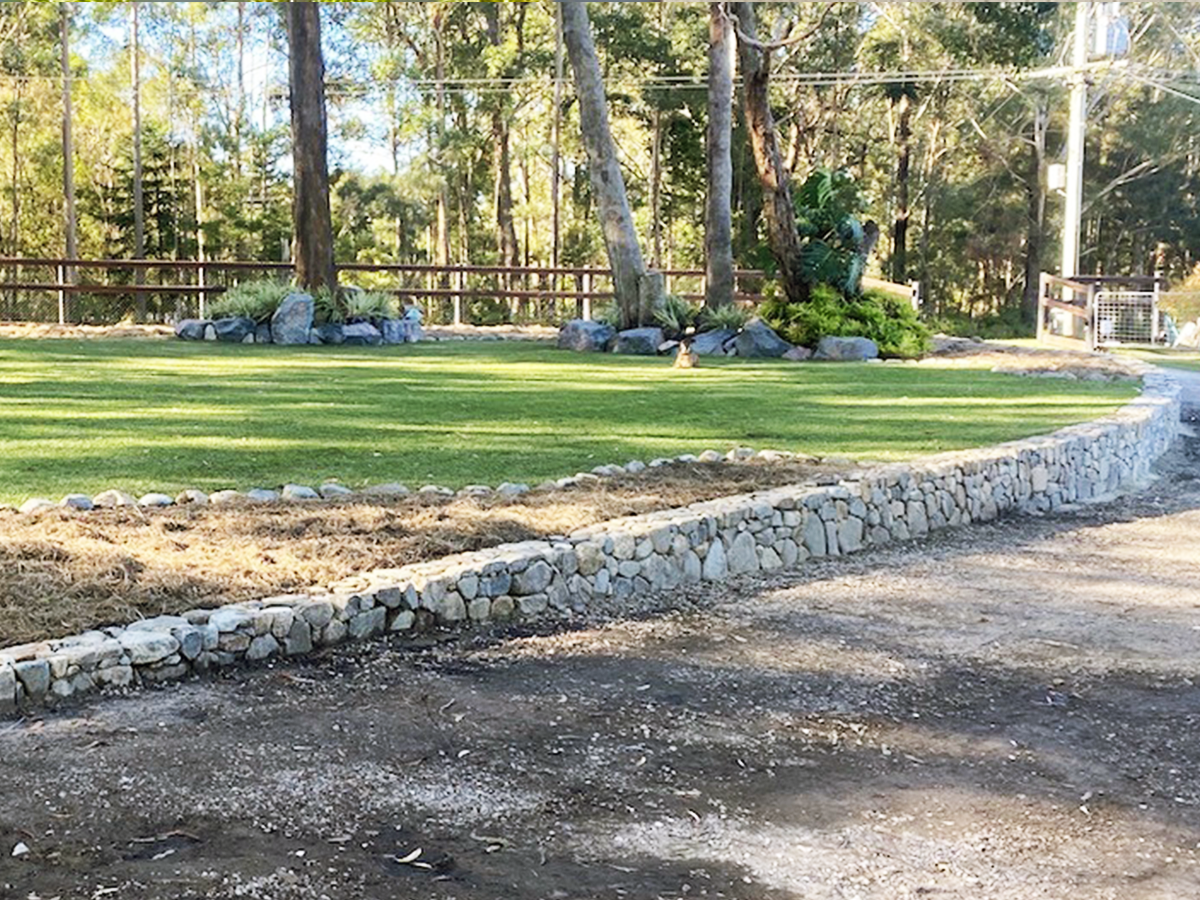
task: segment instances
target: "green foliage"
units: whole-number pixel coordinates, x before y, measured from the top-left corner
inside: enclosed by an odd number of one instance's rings
[[[750,315],[746,309],[735,305],[726,305],[716,308],[702,307],[697,316],[697,326],[700,331],[725,330],[737,331],[744,326]]]
[[[842,295],[853,297],[861,293],[861,282],[865,269],[868,243],[865,231],[857,216],[863,205],[860,190],[854,178],[848,172],[819,168],[814,170],[795,194],[797,229],[802,239],[803,279],[809,285],[827,284],[835,286]]]
[[[329,323],[336,324],[345,322],[344,309],[337,300],[335,293],[325,286],[311,292],[314,304],[314,324],[324,324]]]
[[[250,318],[260,323],[267,322],[292,288],[288,285],[273,281],[252,281],[242,283],[230,288],[213,301],[209,308],[209,315],[213,318],[240,317]]]
[[[654,312],[654,320],[663,330],[667,340],[679,340],[697,325],[697,307],[691,303],[676,295],[671,294],[664,297],[663,302]]]
[[[314,320],[317,324],[330,323],[373,322],[381,319],[399,316],[399,304],[393,296],[381,291],[366,291],[355,289],[340,289],[335,293],[324,287],[312,292],[314,304]]]
[[[593,321],[603,324],[609,325],[615,328],[620,328],[622,319],[621,312],[619,308],[614,303],[610,303],[593,307],[591,317]]]
[[[399,313],[399,303],[393,296],[381,291],[344,291],[340,292],[340,307],[345,321],[376,321],[387,318],[396,318]]]
[[[872,291],[857,298],[843,299],[834,288],[823,284],[814,288],[809,301],[804,303],[790,303],[781,295],[774,296],[760,306],[759,313],[785,340],[798,345],[813,347],[825,336],[862,337],[874,340],[884,358],[918,358],[929,352],[931,335],[907,303],[890,295]]]
[[[471,299],[467,305],[466,314],[467,321],[474,325],[481,326],[492,326],[510,324],[512,317],[509,305],[502,300],[488,297]]]
[[[1034,328],[1026,322],[1019,309],[1012,307],[1005,307],[986,315],[972,317],[961,311],[950,310],[937,317],[929,324],[932,332],[958,336],[1000,340],[1034,337]]]

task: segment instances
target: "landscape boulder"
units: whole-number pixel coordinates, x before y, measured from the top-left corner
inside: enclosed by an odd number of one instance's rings
[[[609,352],[613,347],[617,338],[617,330],[608,324],[579,319],[568,322],[561,327],[557,345],[559,349],[573,350],[579,352]]]
[[[735,341],[737,356],[744,358],[781,358],[794,346],[784,340],[762,319],[757,317],[750,320],[738,335]]]
[[[345,340],[343,326],[338,323],[325,323],[315,327],[312,331],[313,339],[309,342],[323,344],[342,344]]]
[[[255,343],[262,344],[268,344],[273,342],[272,334],[270,325],[266,323],[261,323],[257,325],[255,332]]]
[[[659,346],[664,343],[665,336],[663,330],[657,327],[642,327],[619,332],[616,339],[615,352],[619,354],[653,356],[657,355]]]
[[[346,345],[365,346],[372,346],[381,344],[383,340],[380,330],[368,322],[357,322],[347,324],[342,327],[343,341]]]
[[[875,342],[867,338],[859,337],[844,337],[826,336],[819,341],[813,360],[852,362],[879,358],[879,350]]]
[[[176,323],[174,330],[177,337],[184,340],[200,341],[204,340],[206,327],[212,323],[208,320],[192,319],[185,319]]]
[[[732,329],[718,329],[700,333],[695,336],[690,343],[690,347],[693,352],[701,356],[720,356],[725,354],[727,344],[737,337],[737,333]]]
[[[216,338],[219,342],[234,343],[244,343],[248,335],[252,338],[255,333],[256,325],[255,320],[245,317],[231,317],[216,320],[212,323],[216,333]]]
[[[388,344],[401,344],[405,343],[405,331],[404,322],[399,319],[390,318],[382,320],[380,324],[381,335],[383,343]]]
[[[270,325],[272,343],[286,345],[308,344],[314,316],[314,301],[309,295],[302,293],[292,293],[287,295],[273,314]]]

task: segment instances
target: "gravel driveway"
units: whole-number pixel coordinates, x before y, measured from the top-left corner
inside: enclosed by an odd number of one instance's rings
[[[1200,614],[1194,560],[1200,533],[1200,492],[1193,439],[1164,461],[1157,483],[1121,503],[999,523],[673,598],[676,609],[546,631],[499,629],[466,637],[345,649],[308,662],[96,701],[0,728],[0,898],[70,898],[531,898],[979,898],[1194,898],[1200,895]]]

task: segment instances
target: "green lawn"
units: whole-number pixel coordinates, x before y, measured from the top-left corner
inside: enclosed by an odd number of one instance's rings
[[[1189,349],[1159,348],[1157,349],[1141,349],[1129,352],[1129,354],[1150,363],[1166,367],[1189,369],[1195,371],[1200,371],[1200,351]]]
[[[333,477],[351,486],[397,480],[411,485],[542,481],[607,463],[742,446],[894,460],[1036,434],[1107,413],[1134,394],[1133,387],[1021,378],[959,368],[901,365],[844,365],[708,360],[696,370],[674,370],[669,360],[569,354],[543,345],[508,343],[450,343],[378,348],[289,348],[137,341],[0,340],[0,392],[6,412],[0,425],[0,502],[118,487],[130,491],[272,487],[288,481],[312,485]]]

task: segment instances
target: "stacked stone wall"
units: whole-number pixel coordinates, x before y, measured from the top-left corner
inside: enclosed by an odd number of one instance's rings
[[[1039,437],[865,470],[859,479],[826,486],[794,486],[712,500],[682,508],[595,525],[558,539],[510,544],[401,568],[370,571],[317,591],[152,619],[66,638],[0,649],[0,712],[10,713],[29,704],[52,702],[97,689],[174,680],[218,668],[310,653],[314,649],[383,635],[517,618],[565,616],[690,584],[721,581],[740,574],[796,567],[811,559],[843,555],[1021,511],[1053,511],[1066,505],[1111,497],[1147,478],[1153,462],[1171,446],[1179,427],[1178,389],[1163,374],[1149,373],[1141,397],[1111,416]]]

